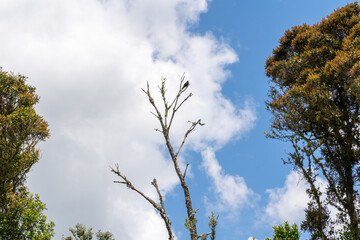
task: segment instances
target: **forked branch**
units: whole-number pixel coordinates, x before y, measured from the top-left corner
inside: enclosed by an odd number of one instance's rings
[[[116,169],[112,168],[111,167],[111,171],[120,177],[123,181],[112,181],[115,183],[119,183],[124,184],[130,189],[136,192],[140,195],[146,200],[158,211],[164,222],[166,226],[168,232],[169,240],[174,240],[174,236],[171,229],[171,223],[166,213],[162,196],[158,187],[156,179],[152,180],[152,184],[155,188],[158,194],[160,202],[160,205],[158,204],[153,200],[135,187],[134,186],[124,175],[120,172],[118,164],[116,164]]]
[[[185,143],[186,139],[188,136],[196,127],[198,125],[202,126],[206,124],[204,123],[202,123],[200,118],[197,122],[191,122],[192,124],[185,134],[182,142],[175,156],[176,157],[177,157],[181,149]]]

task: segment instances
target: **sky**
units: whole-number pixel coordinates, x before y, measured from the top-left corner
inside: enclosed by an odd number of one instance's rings
[[[306,185],[292,168],[281,161],[291,149],[288,144],[265,138],[264,132],[269,130],[271,116],[265,105],[270,82],[264,73],[265,62],[277,45],[285,30],[304,23],[314,24],[348,2],[339,0],[305,0],[301,1],[269,0],[15,0],[1,0],[0,5],[0,65],[4,70],[28,76],[28,83],[36,87],[40,100],[36,110],[50,123],[51,138],[40,144],[41,158],[29,174],[27,183],[31,192],[38,194],[47,207],[46,216],[55,223],[56,239],[70,235],[68,228],[81,223],[96,230],[111,231],[116,239],[137,240],[167,239],[166,228],[156,211],[141,197],[124,186],[112,183],[118,179],[109,169],[118,163],[122,173],[151,198],[158,199],[155,190],[150,184],[153,178],[157,179],[177,240],[190,239],[184,223],[186,209],[182,192],[161,135],[153,129],[159,127],[157,120],[150,112],[152,108],[141,88],[145,88],[148,81],[155,100],[161,100],[157,87],[164,76],[167,80],[168,99],[176,93],[182,73],[190,83],[188,91],[194,94],[178,112],[170,135],[174,148],[178,147],[191,121],[202,120],[205,124],[190,134],[179,158],[181,170],[189,163],[189,168],[186,177],[197,213],[199,232],[208,232],[207,217],[211,211],[219,215],[217,239],[246,240],[253,236],[258,240],[272,236],[272,226],[286,222],[301,224],[308,198],[305,192]]]

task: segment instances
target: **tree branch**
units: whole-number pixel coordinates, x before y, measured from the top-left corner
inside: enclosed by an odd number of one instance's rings
[[[176,157],[177,157],[181,149],[185,143],[187,136],[194,130],[197,125],[198,125],[202,126],[206,124],[204,123],[202,123],[200,118],[197,122],[191,122],[192,124],[185,134],[182,142],[175,156]]]
[[[186,174],[188,166],[189,166],[189,163],[187,163],[186,166],[183,176],[184,180],[186,175]]]
[[[140,195],[152,205],[160,214],[166,226],[168,232],[169,238],[169,240],[174,240],[174,236],[171,229],[171,223],[166,213],[162,196],[159,190],[156,179],[152,180],[152,184],[155,188],[159,196],[160,203],[161,205],[158,204],[153,200],[147,196],[142,192],[133,186],[133,184],[119,171],[119,167],[117,163],[116,165],[116,169],[111,168],[111,171],[117,175],[125,181],[112,181],[115,183],[119,183],[124,184],[130,189],[136,192]]]

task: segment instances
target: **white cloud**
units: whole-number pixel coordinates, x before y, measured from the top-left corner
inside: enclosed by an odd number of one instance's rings
[[[252,190],[248,188],[243,178],[237,175],[234,176],[224,173],[224,171],[217,160],[216,161],[214,150],[208,148],[202,152],[203,166],[208,174],[212,180],[213,188],[214,191],[217,195],[217,200],[214,204],[209,202],[206,203],[213,207],[219,211],[227,211],[231,213],[235,213],[237,211],[233,211],[245,206],[250,206],[258,200],[259,196],[255,194]]]
[[[132,182],[152,197],[156,196],[149,182],[156,176],[163,191],[171,190],[178,182],[163,149],[161,136],[152,130],[159,125],[150,113],[151,107],[141,89],[149,80],[155,95],[157,83],[162,75],[169,79],[168,93],[174,93],[178,83],[178,75],[185,72],[194,96],[180,112],[173,129],[173,140],[177,145],[188,126],[186,121],[201,118],[206,124],[189,137],[189,146],[198,149],[208,146],[219,147],[251,127],[255,119],[253,109],[248,103],[244,109],[238,109],[221,94],[221,85],[229,74],[223,67],[237,61],[237,56],[229,46],[217,40],[212,34],[198,35],[188,32],[188,24],[197,23],[200,13],[207,10],[207,0],[157,0],[153,1],[129,0],[55,0],[51,1],[37,0],[2,0],[0,4],[0,30],[3,34],[0,47],[0,65],[5,70],[19,72],[29,77],[29,83],[36,86],[41,99],[38,110],[50,124],[52,138],[41,145],[42,158],[30,175],[29,182],[31,191],[39,194],[48,207],[48,217],[56,222],[57,239],[62,234],[68,234],[67,228],[80,222],[95,229],[110,230],[118,239],[166,239],[166,230],[154,210],[138,196],[122,186],[111,184],[115,178],[108,169],[118,161],[121,169]],[[210,175],[230,187],[242,203],[250,192],[242,178],[224,175],[214,158],[208,157],[209,167],[215,167]],[[237,206],[237,202],[230,191],[217,186],[216,190],[225,204]]]
[[[287,177],[284,186],[281,188],[268,189],[267,192],[269,195],[270,200],[268,204],[265,209],[265,214],[263,218],[264,221],[269,221],[270,219],[270,224],[281,224],[285,221],[288,221],[290,223],[295,223],[300,224],[305,217],[305,213],[304,211],[310,199],[306,191],[308,184],[297,171],[292,171]],[[325,179],[317,176],[315,184],[319,188],[321,192],[325,193],[328,185]],[[328,209],[330,213],[330,219],[335,220],[338,213],[338,210],[334,207],[328,204]],[[335,231],[342,229],[343,225],[339,224],[335,226]],[[322,194],[322,201],[325,201],[326,194]]]
[[[304,219],[304,210],[307,206],[309,198],[306,192],[307,186],[298,173],[293,170],[287,177],[284,186],[281,188],[268,189],[267,192],[269,195],[270,200],[265,210],[267,216],[272,220],[277,223],[281,223],[285,221],[289,221],[290,223],[299,222]]]

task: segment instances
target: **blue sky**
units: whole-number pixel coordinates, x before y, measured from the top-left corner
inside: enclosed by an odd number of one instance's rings
[[[0,31],[4,33],[0,46],[0,65],[5,70],[29,76],[29,83],[35,86],[41,98],[38,111],[49,122],[52,137],[41,145],[41,160],[30,173],[28,183],[31,191],[38,194],[48,207],[47,216],[56,223],[56,239],[60,239],[62,234],[69,235],[67,229],[79,222],[94,228],[112,231],[118,239],[167,239],[166,231],[157,213],[139,196],[123,187],[111,183],[117,178],[109,172],[109,166],[119,163],[122,172],[147,194],[156,200],[156,195],[149,182],[156,176],[166,199],[166,205],[177,239],[188,239],[188,234],[183,226],[185,215],[184,199],[161,138],[154,130],[158,123],[149,112],[151,107],[141,89],[149,81],[156,96],[156,87],[162,76],[168,78],[168,94],[175,94],[179,77],[184,71],[190,83],[189,89],[194,95],[179,113],[171,137],[176,147],[188,127],[187,121],[201,118],[206,124],[192,134],[180,158],[181,169],[191,163],[187,178],[199,221],[199,232],[207,231],[207,215],[211,210],[219,214],[218,239],[247,239],[251,236],[261,239],[272,236],[272,226],[286,221],[301,223],[307,199],[304,184],[289,166],[284,166],[281,160],[291,150],[287,144],[265,138],[264,131],[268,131],[271,117],[265,106],[269,84],[264,72],[265,61],[277,44],[284,31],[296,25],[317,23],[335,9],[343,6],[349,1],[321,0],[286,1],[282,0],[243,1],[235,0],[134,0],[130,1],[122,0],[52,0],[5,0],[0,2]]]

